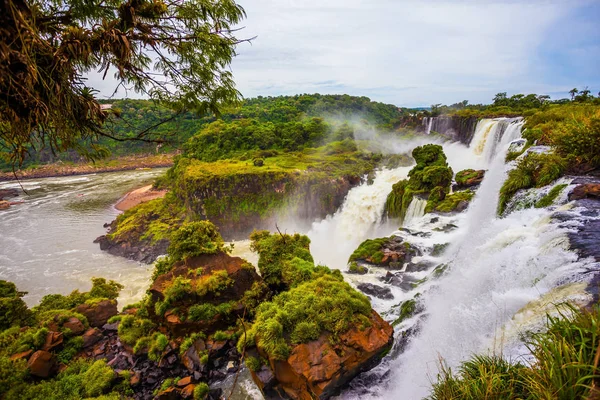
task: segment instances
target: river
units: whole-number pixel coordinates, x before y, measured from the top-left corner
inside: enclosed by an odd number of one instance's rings
[[[14,282],[19,290],[28,292],[24,299],[29,306],[36,305],[44,295],[54,293],[67,294],[76,289],[81,291],[90,290],[92,277],[102,277],[118,281],[125,286],[118,300],[120,306],[139,300],[147,288],[151,271],[151,266],[108,254],[100,250],[98,244],[93,243],[94,239],[107,231],[102,224],[112,221],[119,213],[113,206],[124,194],[135,188],[149,183],[167,170],[165,168],[27,180],[20,182],[26,193],[9,201],[24,201],[0,212],[0,279]],[[0,189],[15,188],[22,190],[18,182],[0,182]]]

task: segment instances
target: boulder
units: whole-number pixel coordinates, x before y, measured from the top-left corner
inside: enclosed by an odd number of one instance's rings
[[[600,183],[589,183],[583,184],[577,186],[569,193],[568,198],[570,200],[580,200],[586,198],[594,199],[596,200],[600,200]]]
[[[366,294],[382,299],[392,299],[394,298],[389,287],[384,287],[369,283],[361,283],[357,285],[357,288]]]
[[[91,327],[103,327],[111,317],[118,314],[117,303],[115,300],[103,300],[94,304],[87,304],[85,303],[77,306],[76,311],[86,317]]]
[[[280,399],[283,393],[293,399],[327,399],[336,393],[353,378],[360,373],[371,368],[379,362],[384,354],[390,349],[393,341],[393,328],[373,310],[370,318],[371,326],[362,330],[357,326],[340,335],[337,341],[331,339],[329,334],[325,333],[316,340],[294,346],[287,360],[268,359],[272,376],[262,369],[257,372],[250,371],[254,380],[262,391],[266,399]]]
[[[59,332],[49,331],[47,334],[45,342],[42,348],[42,350],[47,351],[51,351],[55,348],[63,344],[63,333]]]
[[[86,329],[82,322],[77,318],[75,317],[70,317],[67,321],[62,324],[63,328],[67,328],[68,329],[75,335],[79,335],[85,332]]]
[[[479,170],[467,169],[461,171],[457,173],[455,177],[456,185],[453,186],[453,190],[462,190],[480,185],[484,178],[485,174],[485,170]]]
[[[193,399],[194,395],[194,390],[196,386],[195,384],[190,384],[181,389],[181,390],[180,394],[182,398],[187,399]]]
[[[410,262],[414,256],[421,255],[421,252],[415,247],[398,236],[391,236],[393,237],[378,239],[370,239],[362,243],[356,251],[351,256],[349,261],[352,262],[356,261],[363,262],[373,265],[385,267],[389,269],[402,269],[405,263]]]
[[[83,343],[82,347],[85,348],[91,347],[101,340],[103,337],[102,333],[97,329],[95,328],[89,328],[83,335]]]
[[[4,200],[0,200],[0,210],[8,209],[10,207],[10,203],[9,202]]]
[[[28,350],[23,352],[22,352],[11,355],[10,358],[11,361],[15,361],[23,359],[27,360],[33,353],[33,351],[32,350]]]
[[[30,374],[37,377],[43,378],[47,378],[52,375],[55,370],[56,364],[55,358],[52,353],[43,350],[39,350],[32,354],[28,362],[28,366]]]

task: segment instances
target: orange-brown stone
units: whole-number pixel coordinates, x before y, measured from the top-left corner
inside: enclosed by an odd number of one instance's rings
[[[55,367],[55,359],[52,353],[43,350],[39,350],[34,353],[29,359],[28,363],[28,367],[31,375],[42,378],[46,378],[50,376],[54,371]]]

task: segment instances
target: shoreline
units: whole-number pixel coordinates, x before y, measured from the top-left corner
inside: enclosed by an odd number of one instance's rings
[[[67,163],[59,162],[45,165],[35,168],[15,171],[15,173],[11,172],[0,172],[0,182],[43,178],[71,176],[99,173],[111,172],[168,167],[172,166],[176,153],[168,153],[170,154],[124,156],[106,160],[100,160],[95,163]]]
[[[148,185],[135,189],[127,193],[120,199],[114,204],[114,208],[122,212],[127,211],[127,210],[144,202],[164,197],[168,191],[163,189],[164,190],[160,190],[154,189],[152,185]]]

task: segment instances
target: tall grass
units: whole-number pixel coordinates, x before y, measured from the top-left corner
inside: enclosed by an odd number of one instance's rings
[[[598,366],[600,359],[600,307],[596,305],[590,310],[579,310],[569,306],[561,309],[557,317],[548,316],[548,330],[543,333],[534,334],[526,344],[534,360],[527,366],[520,363],[511,363],[498,356],[482,356],[476,355],[461,365],[455,375],[444,363],[433,387],[429,400],[456,400],[460,399],[475,400],[518,400],[569,400],[576,399],[595,400],[600,398],[600,373]]]

